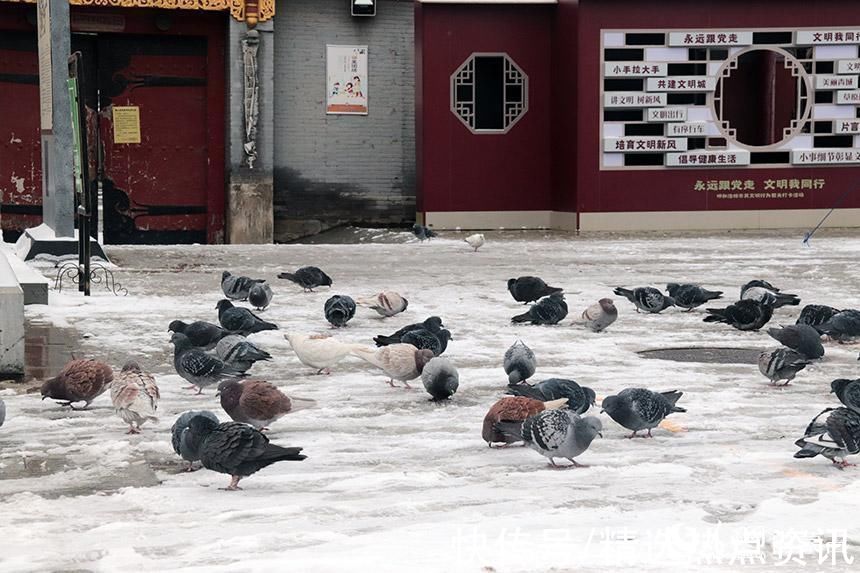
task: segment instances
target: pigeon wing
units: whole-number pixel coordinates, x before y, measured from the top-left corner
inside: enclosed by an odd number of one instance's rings
[[[562,447],[566,439],[570,424],[567,414],[560,410],[547,410],[529,418],[523,424],[523,437],[526,442],[536,445],[542,450],[550,452],[555,451]]]

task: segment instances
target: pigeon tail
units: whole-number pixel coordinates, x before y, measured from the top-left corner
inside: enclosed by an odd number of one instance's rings
[[[802,447],[802,449],[796,452],[793,456],[795,458],[811,458],[815,457],[820,454],[823,449],[819,446],[814,445],[805,443],[804,439],[799,439],[795,444]]]
[[[277,330],[278,326],[272,323],[267,322],[263,321],[259,321],[259,322],[253,325],[248,331],[249,334],[269,330]]]
[[[513,437],[517,440],[523,440],[522,431],[522,423],[514,422],[497,422],[492,426],[495,430],[507,436]]]
[[[795,295],[791,294],[786,294],[778,293],[774,295],[776,296],[775,305],[780,306],[792,305],[795,306],[800,305],[801,299]]]
[[[395,344],[397,344],[401,342],[400,338],[392,336],[378,335],[373,339],[377,346],[380,347]]]
[[[703,293],[705,297],[706,301],[722,298],[723,291],[708,291],[703,289]]]
[[[551,410],[560,409],[564,408],[568,406],[568,398],[560,398],[558,399],[544,402],[544,410]]]
[[[382,365],[380,364],[376,355],[376,349],[360,345],[356,345],[356,347],[350,349],[350,353],[357,357],[362,359],[371,364],[382,369]]]
[[[705,322],[727,322],[727,319],[725,315],[725,311],[726,309],[706,308],[706,312],[711,313],[702,320]]]
[[[265,451],[262,455],[260,459],[265,460],[280,461],[284,460],[293,461],[300,461],[305,459],[308,457],[300,453],[304,449],[301,447],[284,447],[273,444],[268,444]]]
[[[613,292],[619,296],[623,296],[632,302],[635,302],[635,297],[633,291],[622,287],[616,287]]]
[[[519,380],[519,372],[516,369],[509,374],[509,381],[516,373],[518,380],[509,383],[507,393],[516,396],[521,396],[530,398],[541,401],[544,401],[545,397],[541,391],[526,383],[517,383]],[[564,399],[565,403],[568,399]]]
[[[527,312],[513,317],[511,320],[512,323],[520,323],[527,322],[531,321],[532,317],[530,312]]]

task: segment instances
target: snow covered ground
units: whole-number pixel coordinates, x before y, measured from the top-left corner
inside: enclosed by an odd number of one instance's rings
[[[130,437],[104,394],[87,411],[69,412],[33,394],[0,389],[9,413],[0,433],[0,567],[1,571],[393,571],[682,571],[847,570],[860,553],[860,468],[836,469],[825,459],[795,460],[793,443],[814,415],[837,402],[828,392],[831,379],[860,377],[857,347],[828,344],[824,361],[806,369],[787,389],[772,389],[755,365],[683,363],[640,358],[638,350],[688,346],[771,347],[776,344],[763,332],[740,332],[724,325],[702,323],[703,311],[636,314],[631,304],[612,295],[612,288],[689,281],[725,291],[730,303],[746,280],[763,277],[808,302],[860,309],[860,236],[823,231],[805,248],[800,233],[608,236],[579,237],[540,233],[488,234],[488,244],[474,254],[456,233],[420,245],[380,231],[360,244],[257,246],[110,247],[118,280],[130,293],[117,298],[95,287],[89,300],[72,290],[52,294],[51,306],[27,308],[28,319],[76,328],[81,354],[106,360],[117,369],[132,357],[155,373],[162,391],[159,423],[144,426],[144,434]],[[315,406],[292,413],[271,426],[272,442],[305,448],[307,461],[278,463],[242,481],[244,492],[222,492],[230,477],[205,470],[184,474],[170,446],[169,428],[182,410],[208,408],[226,419],[212,388],[193,396],[173,370],[166,326],[173,318],[215,321],[221,270],[272,279],[276,298],[263,316],[283,329],[251,337],[276,358],[251,370],[293,396],[315,400]],[[540,455],[527,448],[489,449],[479,436],[483,415],[506,388],[501,355],[519,337],[536,352],[540,366],[534,380],[565,376],[595,389],[599,399],[631,386],[685,392],[679,403],[689,412],[671,416],[682,431],[656,430],[654,440],[625,440],[625,430],[602,414],[605,432],[578,461],[591,467],[554,472]],[[437,313],[454,336],[446,354],[460,369],[461,390],[444,406],[430,403],[423,391],[388,387],[384,376],[357,359],[344,360],[331,376],[316,376],[294,356],[281,331],[332,332],[323,317],[322,304],[331,294],[368,295],[388,288],[409,298],[408,312],[385,321],[364,308],[335,336],[358,343]],[[511,326],[510,317],[524,310],[506,292],[507,278],[533,273],[566,290],[571,313],[561,326]],[[620,319],[604,334],[593,334],[569,323],[587,306],[603,296],[615,297]],[[320,266],[334,278],[334,287],[307,294],[275,275],[308,264]],[[793,323],[800,307],[778,309],[771,324]]]

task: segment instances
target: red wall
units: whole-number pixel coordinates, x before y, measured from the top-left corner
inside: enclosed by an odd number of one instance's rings
[[[697,170],[685,168],[652,170],[599,171],[601,142],[599,138],[600,106],[600,29],[671,28],[718,28],[833,27],[860,24],[860,3],[855,0],[837,0],[813,2],[806,0],[759,1],[745,0],[664,0],[649,2],[638,0],[579,0],[579,33],[559,36],[557,51],[579,54],[579,122],[577,134],[578,158],[576,206],[580,212],[829,208],[845,193],[856,187],[860,178],[860,167],[831,167],[762,169],[758,168]],[[825,188],[806,192],[801,199],[717,199],[717,192],[693,191],[696,180],[754,179],[760,191],[763,179],[809,179],[826,179]],[[841,207],[860,207],[860,191],[848,194]],[[572,173],[563,169],[562,182]]]
[[[547,210],[552,208],[551,73],[553,60],[552,37],[554,6],[452,5],[416,3],[416,131],[418,211],[470,211]],[[450,76],[473,52],[506,52],[529,77],[529,110],[506,134],[472,134],[450,110]]]

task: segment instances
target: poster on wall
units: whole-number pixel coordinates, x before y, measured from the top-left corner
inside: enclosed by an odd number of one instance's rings
[[[367,46],[357,46],[327,45],[326,57],[327,67],[327,83],[326,114],[368,114],[367,94],[368,86],[367,69],[368,71]]]

